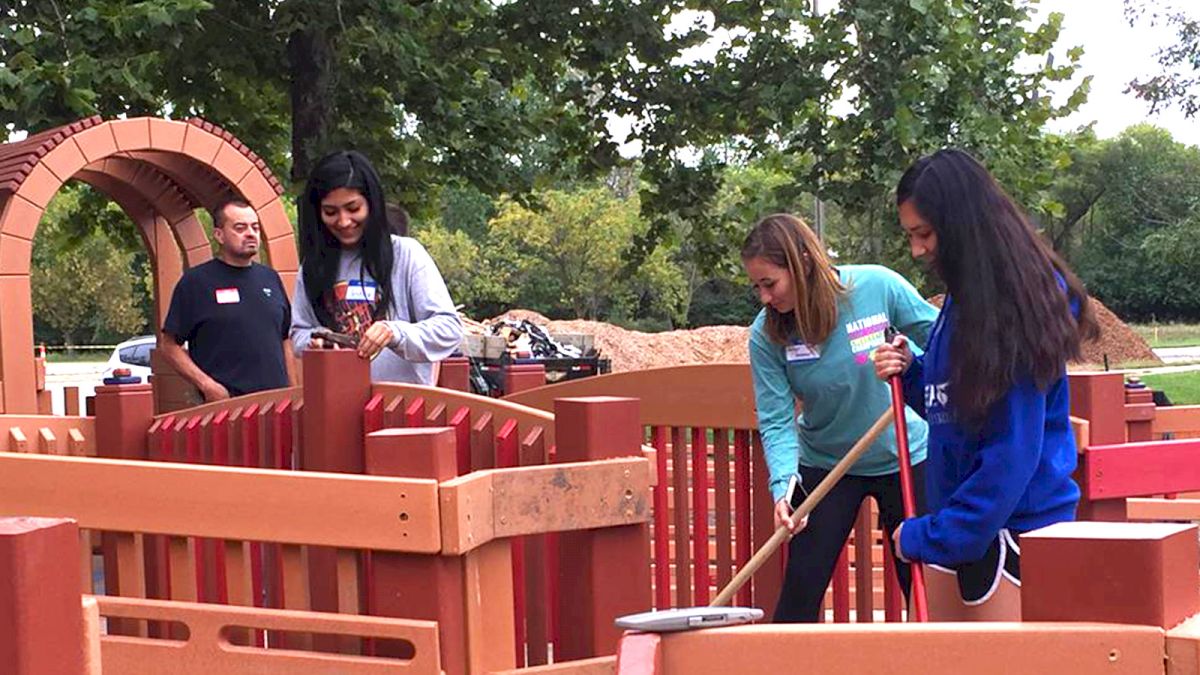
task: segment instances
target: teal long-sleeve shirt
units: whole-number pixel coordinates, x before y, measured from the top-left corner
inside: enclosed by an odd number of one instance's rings
[[[832,333],[821,345],[811,346],[795,341],[791,347],[772,343],[766,331],[766,309],[760,312],[751,327],[749,350],[758,419],[774,500],[783,498],[788,480],[801,464],[830,470],[890,404],[890,387],[876,377],[870,355],[884,340],[884,329],[890,324],[908,336],[915,347],[925,343],[939,310],[926,302],[906,279],[888,268],[875,265],[847,265],[836,268],[847,291],[839,302],[837,322]],[[897,472],[895,433],[890,427],[849,470],[852,475],[877,476]],[[927,425],[911,408],[906,408],[911,460],[915,465],[926,457]],[[803,413],[795,415],[795,399],[802,401]]]

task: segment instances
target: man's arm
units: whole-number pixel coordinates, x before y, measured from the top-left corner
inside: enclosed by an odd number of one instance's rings
[[[207,402],[231,398],[228,390],[220,383],[204,372],[197,366],[188,353],[176,340],[174,335],[164,332],[160,341],[161,354],[179,374],[199,389]]]

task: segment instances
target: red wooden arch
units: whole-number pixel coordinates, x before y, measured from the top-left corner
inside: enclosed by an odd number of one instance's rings
[[[284,190],[262,160],[230,133],[197,117],[186,122],[155,118],[104,120],[98,116],[29,136],[24,140],[0,145],[0,413],[37,413],[30,278],[32,243],[41,216],[53,196],[69,180],[82,180],[113,199],[136,223],[149,252],[154,272],[156,320],[161,325],[171,293],[183,270],[212,257],[206,233],[193,212],[198,208],[211,208],[227,198],[242,198],[257,210],[261,222],[267,262],[279,272],[290,294],[299,265],[293,229],[281,202]]]

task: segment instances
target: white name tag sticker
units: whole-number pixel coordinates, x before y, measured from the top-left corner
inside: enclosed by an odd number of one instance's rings
[[[215,299],[218,304],[234,304],[240,302],[240,296],[237,288],[224,288],[215,290]]]
[[[360,303],[367,302],[374,302],[376,299],[376,285],[374,281],[366,280],[367,281],[350,280],[346,292],[345,301],[350,302]]]
[[[785,354],[788,362],[807,361],[815,360],[820,357],[819,350],[815,347],[801,343],[786,346]]]

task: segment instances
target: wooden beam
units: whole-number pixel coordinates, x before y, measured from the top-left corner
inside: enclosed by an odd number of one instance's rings
[[[76,518],[82,527],[123,532],[145,532],[230,539],[430,553],[441,551],[436,481],[336,474],[173,464],[169,463],[0,453],[0,511],[37,516]]]
[[[443,482],[440,487],[443,553],[457,555],[478,547],[494,539],[551,532],[573,531],[650,522],[651,461],[641,458],[618,459],[478,471],[466,476]]]

